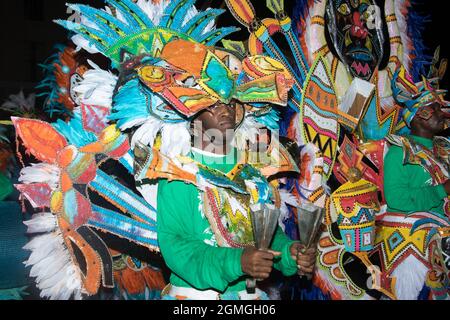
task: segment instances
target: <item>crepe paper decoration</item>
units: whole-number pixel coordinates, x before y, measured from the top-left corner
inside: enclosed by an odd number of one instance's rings
[[[231,12],[236,19],[237,20],[242,24],[247,27],[248,27],[252,24],[251,23],[255,21],[255,10],[253,6],[250,1],[246,0],[226,0],[227,6],[230,8]]]
[[[450,106],[450,102],[444,100],[447,91],[438,89],[435,88],[438,79],[427,79],[423,77],[421,82],[417,83],[414,83],[410,75],[402,65],[395,72],[391,83],[393,91],[393,95],[395,99],[406,107],[403,110],[402,117],[409,128],[412,120],[422,107],[429,105],[433,103],[438,103],[443,108],[447,108]]]
[[[348,252],[367,252],[373,249],[375,230],[375,212],[380,210],[380,206],[378,200],[377,187],[369,182],[364,180],[360,180],[355,182],[350,181],[344,184],[335,191],[331,196],[331,198],[338,214],[337,222],[345,247]]]
[[[189,23],[183,23],[187,12],[191,7],[194,1],[180,0],[171,1],[165,8],[158,25],[153,22],[151,16],[136,4],[129,0],[114,1],[114,0],[107,1],[124,17],[122,21],[103,10],[84,5],[71,4],[69,7],[89,19],[92,25],[82,24],[61,20],[55,22],[78,34],[91,43],[100,52],[111,59],[115,67],[131,57],[146,53],[157,56],[163,46],[176,38],[199,42],[212,46],[237,29],[233,27],[219,28],[211,30],[206,28],[211,21],[221,14],[224,10],[212,10],[206,13],[199,13],[192,17]],[[205,30],[209,32],[200,32]]]
[[[86,272],[80,275],[82,280],[83,286],[88,295],[92,295],[96,294],[100,286],[102,275],[102,263],[98,254],[76,230],[74,230],[66,220],[59,218],[58,223],[64,236],[64,241],[72,256],[74,258],[73,247],[71,246],[76,246],[81,251],[86,263]]]
[[[410,164],[419,165],[430,174],[434,185],[443,184],[448,178],[449,173],[448,168],[448,163],[441,162],[439,158],[434,155],[433,151],[419,144],[408,138],[394,135],[390,135],[385,139],[392,144],[401,147],[404,155],[403,160],[404,164]]]
[[[231,40],[223,39],[222,42],[223,47],[226,49],[230,50],[239,54],[242,56],[247,56],[247,50],[243,42],[239,41],[235,41]]]
[[[338,108],[337,99],[332,82],[325,63],[322,57],[319,57],[311,69],[304,87],[304,93],[301,104],[302,115],[299,119],[301,129],[303,133],[303,138],[305,142],[310,142],[316,145],[324,158],[324,176],[328,178],[330,177],[337,153],[337,146],[340,129],[338,121]]]
[[[130,214],[140,221],[153,225],[156,225],[156,210],[153,208],[140,197],[127,188],[122,185],[113,178],[102,171],[98,169],[96,178],[91,182],[90,186],[94,191],[119,208],[121,208],[124,213],[126,212]]]
[[[22,139],[23,143],[27,150],[31,154],[41,161],[51,163],[56,163],[58,152],[68,145],[66,139],[62,136],[49,124],[42,121],[36,120],[12,117],[13,122],[18,136]]]
[[[86,131],[92,132],[98,135],[101,131],[107,127],[108,119],[107,117],[110,113],[110,109],[106,107],[96,106],[81,104],[81,109],[83,122],[83,126]]]
[[[15,186],[19,191],[30,203],[34,208],[41,208],[41,209],[50,207],[50,201],[52,190],[47,183],[36,183],[32,184],[16,184]]]
[[[137,221],[115,212],[95,205],[93,205],[93,214],[89,219],[87,224],[94,227],[116,235],[120,237],[129,239],[139,244],[143,245],[156,251],[159,250],[157,239],[156,226],[142,222]]]

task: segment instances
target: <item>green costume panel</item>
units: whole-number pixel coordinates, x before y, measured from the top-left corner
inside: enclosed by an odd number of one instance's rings
[[[390,147],[384,161],[385,165],[384,180],[384,191],[388,207],[388,212],[393,212],[406,213],[424,211],[437,213],[444,216],[444,200],[447,196],[443,185],[433,186],[430,174],[419,165],[405,164],[403,162],[404,153],[402,148],[394,145]],[[432,140],[415,136],[410,136],[415,142],[419,143],[428,148],[432,148],[433,144]]]

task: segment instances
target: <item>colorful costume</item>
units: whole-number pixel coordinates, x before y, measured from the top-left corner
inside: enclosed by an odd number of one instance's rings
[[[252,243],[251,221],[249,214],[249,203],[263,200],[250,199],[256,190],[247,189],[248,194],[230,192],[225,188],[216,185],[208,187],[201,193],[195,186],[173,181],[160,183],[158,193],[158,233],[161,250],[166,262],[173,272],[170,279],[171,286],[167,293],[170,298],[205,299],[266,299],[266,295],[260,291],[254,295],[247,294],[245,284],[245,277],[241,267],[241,257],[243,250],[243,245]],[[245,165],[239,158],[243,156],[235,149],[231,151],[233,161],[225,161],[226,156],[209,155],[197,150],[192,151],[192,158],[201,164],[206,163],[210,169],[216,169],[232,178],[233,172],[243,175],[238,168]],[[271,248],[276,251],[283,252],[281,258],[275,263],[275,267],[281,270],[287,277],[296,273],[297,269],[296,263],[290,256],[290,247],[293,242],[288,240],[280,228],[276,234]],[[249,175],[253,170],[250,166],[245,176],[247,181],[258,181],[259,185],[268,183],[264,179],[252,180]],[[214,215],[220,215],[220,222]],[[257,198],[262,196],[261,192]],[[185,288],[196,288],[197,290]]]
[[[416,78],[423,72],[423,48],[418,31],[421,18],[414,14],[409,0],[385,0],[384,19],[375,1],[297,1],[293,21],[285,14],[282,0],[266,1],[275,18],[258,19],[250,0],[226,0],[227,6],[238,21],[249,29],[249,44],[223,39],[238,29],[233,27],[215,28],[214,21],[224,10],[210,9],[198,13],[193,0],[107,0],[104,10],[84,5],[68,5],[81,15],[81,22],[56,21],[74,33],[75,50],[67,48],[58,54],[47,72],[54,74],[40,84],[48,91],[47,112],[66,118],[49,123],[25,117],[13,118],[16,132],[27,152],[40,162],[23,168],[18,189],[38,213],[27,223],[30,233],[39,233],[25,247],[32,252],[27,262],[43,297],[55,299],[82,298],[98,294],[101,287],[114,287],[120,298],[159,298],[165,284],[159,269],[106,244],[101,233],[123,238],[158,255],[160,251],[174,273],[165,296],[175,298],[250,298],[256,297],[243,294],[243,276],[238,261],[242,246],[253,243],[249,213],[251,204],[274,205],[282,210],[279,226],[293,239],[299,236],[296,231],[297,203],[310,202],[326,209],[313,283],[321,293],[334,299],[414,299],[425,296],[437,299],[448,298],[449,250],[446,244],[449,237],[448,204],[440,202],[444,197],[441,185],[448,176],[448,139],[440,138],[433,143],[406,138],[409,122],[417,111],[416,98],[422,105],[442,98],[435,80],[414,84],[408,72]],[[235,135],[232,164],[222,167],[191,146],[190,121],[200,112],[218,103],[228,104],[236,100],[245,106]],[[274,136],[263,162],[248,149],[248,142],[255,142],[262,127],[294,140],[300,147],[297,165]],[[291,242],[278,230],[272,247],[283,252],[276,266],[286,275],[292,275],[296,268],[287,251]],[[91,61],[80,63],[76,58],[77,50],[100,53],[111,61],[111,70],[103,70]],[[395,189],[410,172],[417,187],[429,184],[413,201]],[[386,68],[382,69],[384,34],[389,34],[390,53]],[[274,174],[297,173],[293,178],[273,180]],[[276,40],[282,34],[289,47],[286,52]],[[431,78],[443,72],[433,64]]]

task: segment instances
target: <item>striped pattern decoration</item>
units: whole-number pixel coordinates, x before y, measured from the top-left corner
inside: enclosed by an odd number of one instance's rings
[[[97,176],[89,185],[93,190],[106,199],[134,217],[151,225],[156,225],[156,210],[152,207],[143,199],[122,185],[113,178],[101,170],[97,170]]]
[[[337,147],[340,129],[337,117],[338,104],[337,99],[328,69],[323,56],[319,56],[311,69],[303,89],[304,94],[302,98],[301,109],[302,114],[299,120],[300,126],[303,133],[304,141],[313,143],[320,151],[323,155],[324,161],[324,177],[329,178],[332,172],[337,152]]]
[[[156,226],[134,220],[123,215],[110,210],[105,209],[99,206],[93,205],[93,213],[88,222],[88,224],[94,227],[116,235],[133,241],[139,244],[158,250]]]

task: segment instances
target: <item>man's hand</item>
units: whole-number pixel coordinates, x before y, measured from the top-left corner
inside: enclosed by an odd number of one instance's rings
[[[268,250],[267,251],[259,250],[254,247],[246,247],[241,257],[241,263],[242,271],[247,274],[254,278],[263,280],[269,277],[271,271],[273,266],[273,260],[275,256],[278,256],[282,253]]]
[[[445,192],[446,190],[447,195],[450,195],[450,179],[448,179],[444,184]]]
[[[316,260],[317,250],[317,244],[313,246],[305,251],[302,249],[304,248],[300,243],[296,242],[296,243],[292,244],[290,248],[291,257],[297,262],[297,266],[299,269],[299,274],[302,275],[308,274],[313,272]]]

